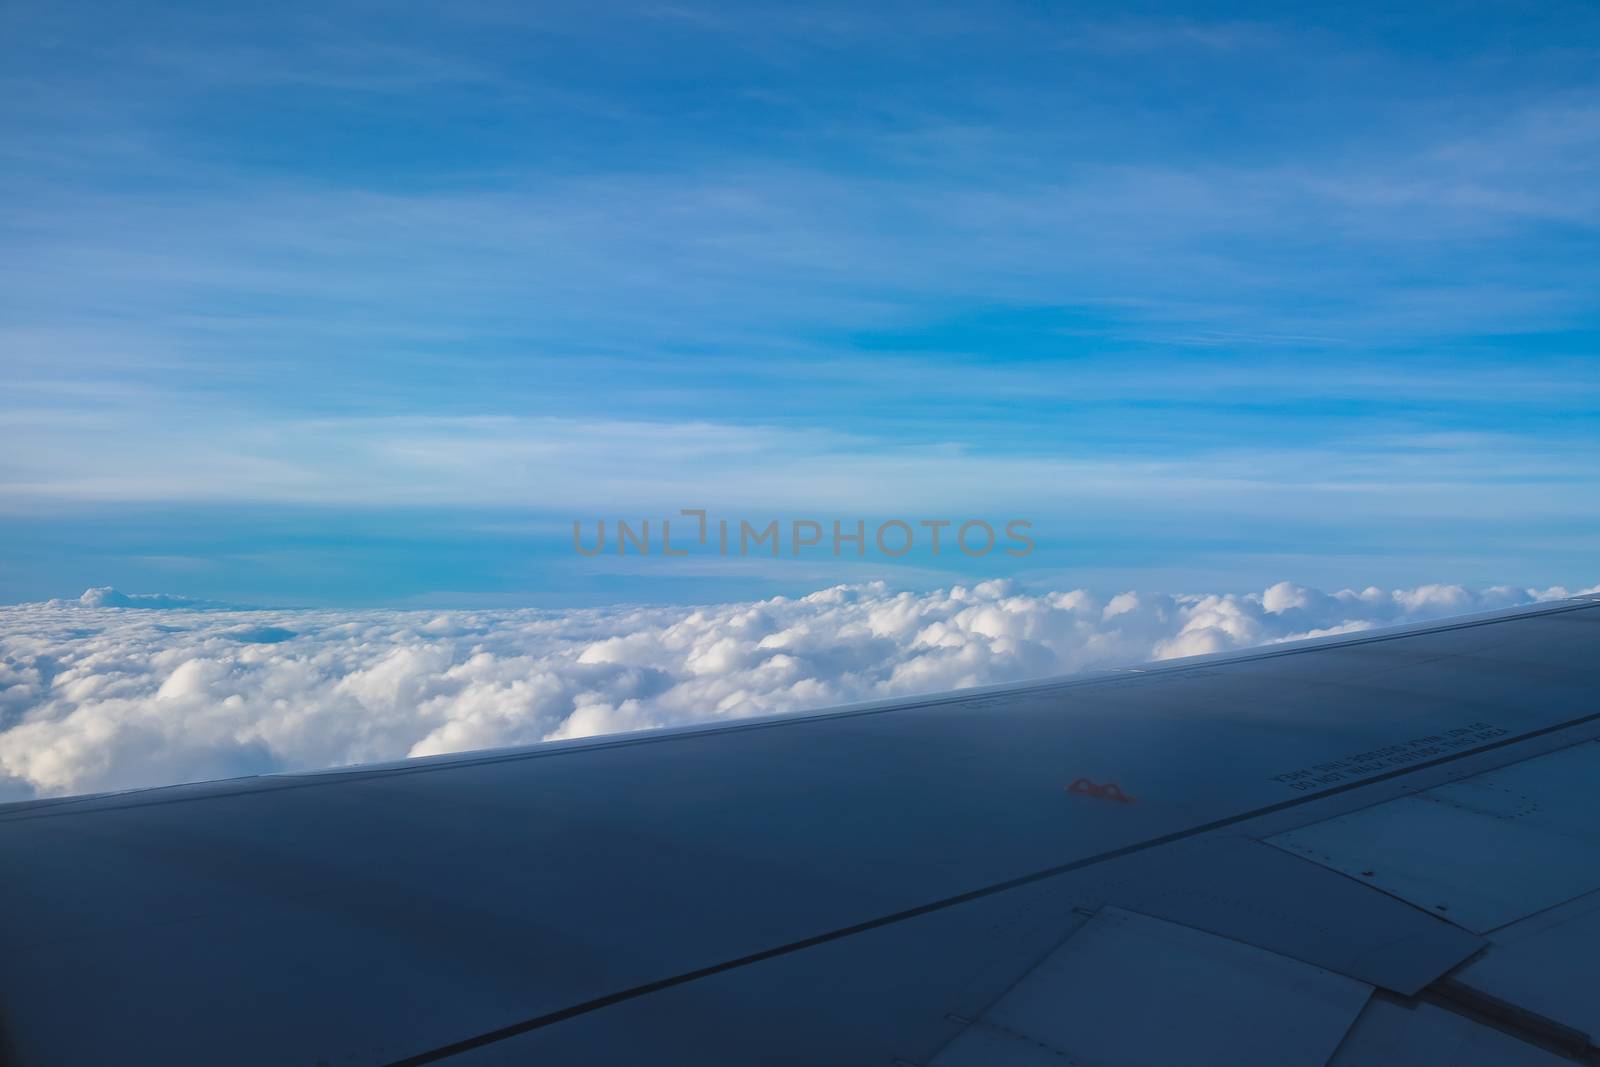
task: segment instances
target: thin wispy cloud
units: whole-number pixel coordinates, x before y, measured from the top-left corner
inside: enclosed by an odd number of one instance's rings
[[[668,514],[706,499],[709,484],[720,508],[933,515],[961,500],[968,509],[1016,515],[1078,513],[1116,507],[1148,513],[1225,511],[1237,517],[1315,513],[1334,499],[1345,512],[1452,521],[1489,516],[1513,507],[1524,515],[1600,516],[1598,503],[1572,494],[1600,464],[1600,445],[1583,440],[1534,449],[1512,436],[1475,433],[1381,434],[1306,445],[1150,449],[1152,441],[1083,455],[995,453],[958,442],[922,443],[803,427],[698,421],[678,423],[564,418],[380,416],[297,419],[242,426],[230,411],[177,414],[150,428],[142,411],[124,409],[72,416],[53,410],[0,417],[37,447],[0,459],[1,512],[26,510],[39,502],[257,502],[359,506],[513,507],[562,516]]]

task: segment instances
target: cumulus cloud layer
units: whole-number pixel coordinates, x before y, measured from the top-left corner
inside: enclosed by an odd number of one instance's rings
[[[1168,595],[1129,592],[1103,599],[1083,590],[1034,594],[1003,581],[917,594],[891,591],[881,583],[829,588],[807,596],[711,606],[445,612],[229,610],[166,596],[126,596],[109,589],[92,590],[81,599],[0,609],[0,801],[383,760],[809,708],[1217,651],[1567,596],[1568,591],[1444,586],[1325,593],[1284,582],[1251,594]]]

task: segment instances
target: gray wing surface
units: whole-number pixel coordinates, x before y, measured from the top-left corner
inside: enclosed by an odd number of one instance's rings
[[[1552,1064],[1600,1061],[1600,617],[1600,601],[1581,599],[1460,620],[1068,678],[824,712],[346,769],[0,806],[0,1050],[18,1067],[128,1063],[273,1065],[742,1064],[934,1067],[1189,1064]]]

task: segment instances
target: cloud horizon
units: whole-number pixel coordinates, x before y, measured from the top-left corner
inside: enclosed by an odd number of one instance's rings
[[[1322,591],[1282,580],[1258,592],[1183,594],[1126,591],[1105,597],[1082,589],[1030,593],[1013,581],[988,581],[921,592],[895,591],[882,581],[824,588],[805,596],[687,606],[431,611],[242,608],[167,594],[126,594],[104,586],[77,598],[0,608],[0,801],[320,768],[818,708],[1253,647],[1600,591],[1447,585]]]

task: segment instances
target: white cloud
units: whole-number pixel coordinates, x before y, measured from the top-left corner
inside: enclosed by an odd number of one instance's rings
[[[176,608],[202,609],[206,608],[239,607],[222,603],[166,594],[127,594],[106,586],[87,589],[75,602],[81,606],[95,608],[116,608],[120,607],[169,609]],[[51,606],[61,606],[69,602],[52,600]]]
[[[893,592],[881,583],[828,588],[801,598],[695,607],[636,607],[570,611],[510,610],[446,612],[200,609],[182,598],[91,590],[81,599],[0,609],[0,800],[100,790],[373,761],[809,708],[1223,650],[1565,596],[1567,591],[1427,585],[1412,589],[1322,592],[1285,583],[1251,594],[1172,595],[1126,592],[1105,600],[1085,591],[1029,593],[1006,581],[920,593]]]

